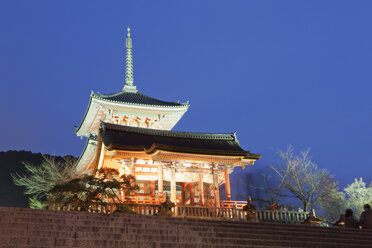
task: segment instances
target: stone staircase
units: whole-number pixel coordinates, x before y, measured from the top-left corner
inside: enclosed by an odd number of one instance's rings
[[[268,223],[254,223],[174,218],[168,218],[153,216],[114,214],[109,215],[96,213],[55,211],[49,210],[36,210],[21,208],[0,207],[0,247],[13,248],[31,248],[56,247],[60,248],[75,247],[97,248],[106,247],[129,247],[154,248],[161,247],[204,248],[215,247],[222,248],[259,247],[263,248],[276,247],[372,247],[372,231],[352,229],[315,227],[300,225],[292,225]]]

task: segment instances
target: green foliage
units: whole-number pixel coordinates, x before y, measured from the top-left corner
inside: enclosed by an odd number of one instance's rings
[[[122,203],[118,194],[121,190],[126,195],[130,195],[131,192],[138,189],[138,187],[135,183],[135,178],[131,175],[125,175],[119,176],[119,172],[115,169],[111,169],[105,168],[106,169],[101,169],[94,175],[88,175],[78,178],[74,178],[68,181],[57,184],[49,191],[55,201],[62,203],[62,207],[73,206],[74,209],[82,211],[88,211],[92,205],[98,204],[106,208],[109,203],[115,204],[118,206]]]
[[[38,200],[36,197],[30,197],[29,200],[29,207],[33,209],[43,209],[48,206],[48,203],[43,201]]]
[[[28,195],[32,195],[39,199],[49,196],[49,192],[56,184],[64,182],[74,178],[78,177],[76,170],[76,164],[74,159],[70,158],[65,158],[61,161],[56,161],[55,157],[49,157],[43,156],[43,160],[40,166],[36,166],[30,163],[26,162],[23,163],[27,173],[20,175],[17,173],[12,175],[13,181],[15,185],[25,187],[25,191],[24,194]]]
[[[26,175],[26,170],[23,161],[39,167],[43,160],[43,156],[41,153],[33,153],[29,151],[14,151],[10,150],[6,151],[0,152],[0,194],[1,196],[0,201],[0,205],[2,206],[25,207],[29,207],[29,199],[30,195],[24,194],[25,187],[21,187],[15,186],[13,181],[12,174]],[[69,157],[72,159],[76,160],[77,158],[71,156],[55,156],[55,161],[62,161],[66,158]],[[50,155],[43,155],[48,156]]]

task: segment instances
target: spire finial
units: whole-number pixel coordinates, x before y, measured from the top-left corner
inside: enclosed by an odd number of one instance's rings
[[[134,87],[133,84],[134,79],[133,72],[133,66],[132,47],[132,41],[130,32],[130,28],[128,26],[127,30],[126,47],[126,69],[125,80],[126,82],[123,88],[124,91],[129,92],[137,92],[135,85]]]

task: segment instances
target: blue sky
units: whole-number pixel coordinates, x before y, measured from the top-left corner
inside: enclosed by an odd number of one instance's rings
[[[190,101],[190,108],[174,130],[210,132],[237,132],[242,148],[264,155],[256,164],[259,168],[279,161],[275,151],[291,144],[298,150],[310,147],[313,158],[321,168],[326,168],[344,185],[352,182],[355,177],[372,178],[372,103],[371,98],[372,82],[372,1],[170,1],[137,1],[0,1],[0,72],[1,108],[0,150],[25,150],[60,155],[80,155],[85,143],[74,134],[74,126],[79,124],[87,107],[90,92],[110,93],[120,91],[124,83],[126,26],[132,27],[135,84],[140,91],[155,98],[172,101]]]

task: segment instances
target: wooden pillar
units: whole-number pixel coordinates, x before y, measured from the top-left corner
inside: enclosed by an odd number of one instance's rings
[[[226,195],[226,199],[227,201],[231,201],[231,194],[230,181],[229,174],[227,170],[228,169],[224,169],[225,179],[225,183]]]
[[[175,168],[171,168],[171,200],[174,204],[178,205],[176,203],[177,198],[176,200],[176,183],[175,172]]]
[[[182,182],[181,187],[181,205],[185,205],[185,190],[186,186],[185,188],[185,184],[186,183]]]
[[[163,168],[162,164],[159,164],[158,167],[158,198],[161,203],[163,202]]]
[[[98,167],[97,165],[97,170],[101,169],[103,165],[104,161],[104,158],[106,153],[106,149],[104,145],[102,144],[101,152],[99,158]]]
[[[203,174],[199,174],[199,200],[201,206],[205,205],[204,204],[203,200],[204,198],[204,194],[203,179]]]
[[[132,158],[131,165],[131,175],[135,178],[135,160],[136,159]],[[133,190],[131,194],[134,198],[136,194],[137,193]],[[133,183],[132,181],[132,186],[134,187],[136,183],[136,180],[134,179]],[[135,199],[136,204],[137,203],[137,199]]]
[[[156,195],[155,182],[156,181],[152,181],[150,182],[151,184],[151,198],[152,204],[156,204],[155,193]]]
[[[195,189],[194,191],[195,187],[195,185],[192,181],[192,183],[190,183],[190,205],[193,206],[194,206],[194,201]]]
[[[213,175],[213,179],[214,193],[215,203],[216,207],[220,207],[220,198],[219,193],[218,176],[217,171],[214,170],[212,171]]]

